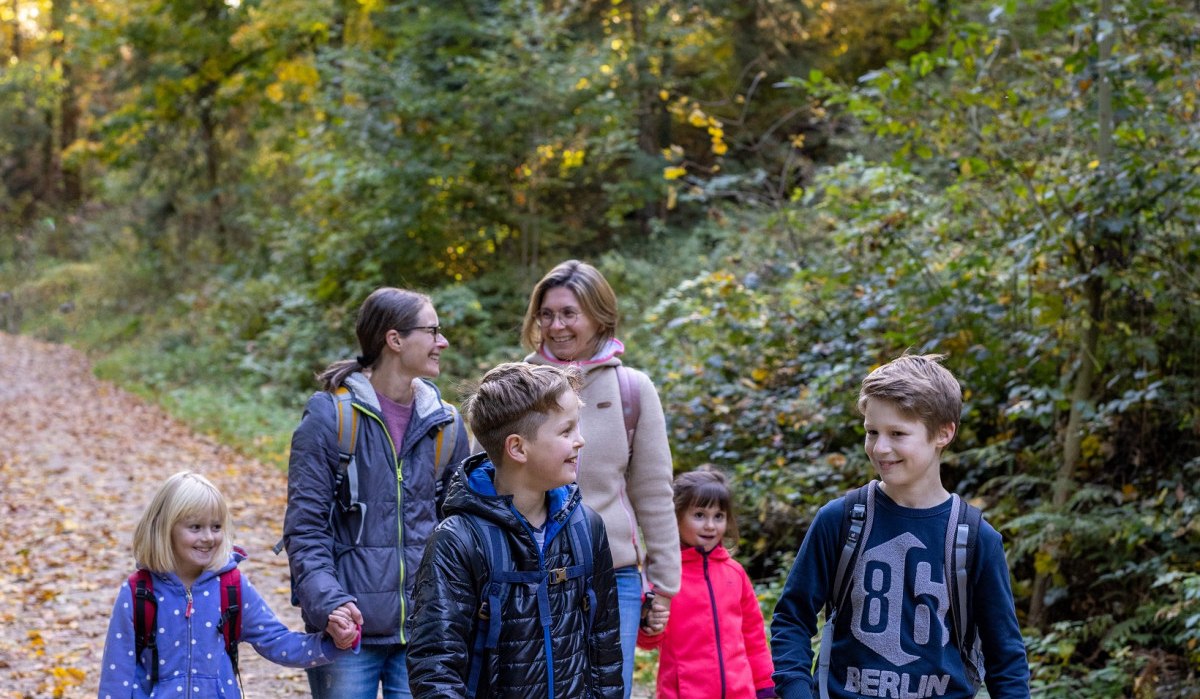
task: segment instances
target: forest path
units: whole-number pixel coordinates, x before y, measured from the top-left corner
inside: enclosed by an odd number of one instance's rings
[[[105,636],[115,594],[133,568],[131,537],[137,519],[156,488],[169,475],[183,469],[197,470],[213,480],[230,500],[235,522],[235,541],[251,554],[241,567],[286,626],[302,629],[298,610],[290,605],[286,555],[273,556],[270,549],[280,533],[286,501],[286,474],[196,434],[154,406],[93,376],[87,358],[73,349],[0,332],[0,503],[4,526],[0,548],[0,697],[13,699],[95,697]],[[271,664],[246,645],[241,655],[244,686],[251,699],[277,699],[309,696],[305,672]]]

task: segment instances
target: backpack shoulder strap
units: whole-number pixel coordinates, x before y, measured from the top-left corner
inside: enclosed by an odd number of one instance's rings
[[[568,533],[576,566],[581,568],[580,574],[583,591],[582,603],[584,608],[585,630],[585,639],[590,639],[597,602],[594,586],[594,560],[593,541],[590,528],[582,502],[576,505],[567,522]]]
[[[358,429],[358,416],[352,402],[352,394],[346,386],[340,386],[333,393],[336,412],[337,426],[336,434],[338,442],[337,447],[339,463],[333,490],[333,499],[330,505],[329,519],[332,520],[342,484],[348,479],[349,495],[349,507],[365,509],[366,505],[359,502],[359,480],[354,452],[356,445]],[[282,538],[271,548],[276,556],[286,547],[286,538]],[[361,523],[355,543],[361,541],[362,529]],[[365,522],[365,513],[361,522]]]
[[[971,613],[969,576],[975,560],[979,532],[982,522],[982,511],[953,493],[945,545],[945,580],[950,601],[949,608],[953,630],[953,638],[962,658],[969,679],[976,689],[981,684],[983,669],[979,655],[977,630]]]
[[[640,418],[640,383],[633,378],[629,369],[622,365],[616,365],[615,370],[618,384],[627,439],[630,451],[632,451],[636,429]]]
[[[140,664],[143,652],[147,649],[151,651],[151,657],[147,667],[149,671],[151,688],[157,683],[159,661],[156,640],[156,626],[157,600],[154,595],[152,577],[148,570],[139,569],[129,576],[128,581],[132,593],[135,642],[135,662]]]
[[[434,478],[435,482],[440,481],[444,470],[452,460],[457,442],[457,436],[460,418],[457,408],[452,404],[442,400],[443,406],[451,412],[451,421],[440,427],[436,436]],[[444,443],[447,443],[447,448],[443,449]]]
[[[845,495],[842,520],[839,539],[842,543],[833,583],[826,605],[826,618],[822,633],[818,666],[818,686],[820,699],[828,699],[828,677],[831,658],[833,630],[838,614],[846,603],[853,578],[853,569],[861,546],[869,536],[873,517],[876,481],[872,480],[861,487],[849,490]]]
[[[502,610],[510,587],[502,582],[500,573],[513,570],[511,554],[504,532],[494,523],[479,517],[465,515],[464,517],[477,535],[487,568],[488,578],[480,593],[480,604],[477,616],[476,628],[467,677],[467,696],[474,697],[478,688],[485,652],[498,648]]]
[[[218,623],[218,630],[223,636],[225,650],[231,661],[235,676],[240,684],[240,676],[238,658],[238,645],[242,636],[242,593],[241,576],[239,567],[235,566],[219,575],[220,605],[220,617]],[[246,556],[244,549],[234,546],[234,550]]]

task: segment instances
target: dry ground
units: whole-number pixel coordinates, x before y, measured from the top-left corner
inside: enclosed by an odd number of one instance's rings
[[[301,630],[300,612],[289,604],[287,556],[272,556],[270,549],[279,534],[286,501],[286,474],[196,434],[158,408],[92,375],[87,358],[71,349],[0,332],[0,513],[3,523],[0,552],[0,699],[95,697],[104,638],[115,594],[133,567],[130,541],[135,521],[161,480],[181,469],[197,470],[212,479],[230,500],[236,523],[235,541],[251,554],[241,567],[287,626]],[[279,699],[309,696],[304,672],[268,663],[246,646],[241,654],[244,685],[249,699]],[[650,695],[640,686],[634,697]]]

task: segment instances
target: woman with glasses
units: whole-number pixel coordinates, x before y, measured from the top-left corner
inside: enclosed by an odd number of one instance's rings
[[[422,294],[387,286],[371,293],[360,307],[356,327],[360,356],[335,362],[317,376],[322,390],[311,396],[292,439],[288,478],[288,502],[284,526],[294,597],[309,631],[326,630],[336,640],[361,633],[361,652],[307,672],[315,699],[375,699],[381,686],[384,699],[411,697],[407,680],[405,622],[410,610],[412,588],[425,545],[437,521],[435,467],[439,449],[452,449],[451,465],[469,456],[468,438],[459,413],[443,401],[432,380],[440,374],[440,355],[448,346],[431,299]],[[443,428],[454,443],[441,444]]]
[[[525,360],[534,364],[576,365],[584,372],[583,409],[580,420],[585,444],[580,455],[577,480],[585,504],[600,513],[606,527],[616,573],[620,609],[625,697],[631,693],[634,653],[641,616],[644,590],[654,609],[645,629],[648,634],[661,633],[666,623],[670,597],[678,592],[680,581],[680,552],[672,489],[673,473],[664,415],[656,389],[645,373],[622,366],[623,343],[615,337],[618,321],[617,299],[611,287],[596,267],[572,259],[558,265],[541,279],[531,294],[522,329],[522,343],[533,351]],[[624,412],[638,416],[628,432]],[[623,405],[623,396],[638,405]]]

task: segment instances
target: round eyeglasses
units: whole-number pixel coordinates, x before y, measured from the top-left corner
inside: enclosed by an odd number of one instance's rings
[[[537,317],[541,326],[546,327],[552,326],[557,318],[560,320],[564,326],[571,326],[577,321],[581,314],[578,310],[571,308],[567,308],[560,311],[542,310],[538,312]]]

